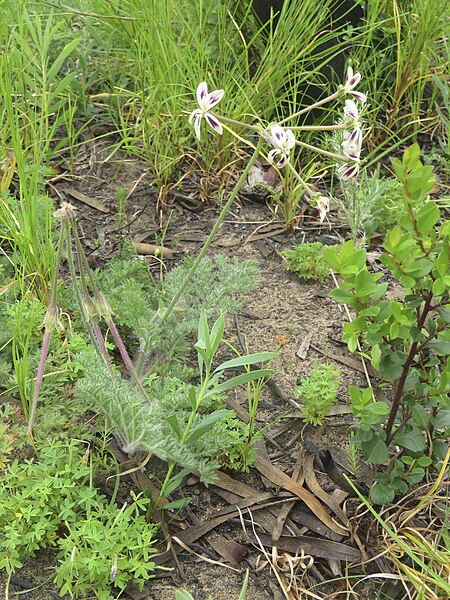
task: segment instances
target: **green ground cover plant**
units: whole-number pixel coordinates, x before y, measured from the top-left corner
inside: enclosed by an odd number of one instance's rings
[[[314,280],[322,282],[330,273],[329,267],[323,253],[326,246],[319,242],[313,242],[300,244],[291,249],[280,252],[281,256],[285,259],[285,263],[288,270],[293,272],[306,281],[310,280]]]
[[[22,463],[15,460],[3,467],[0,491],[0,523],[2,534],[0,541],[0,568],[5,569],[10,576],[41,548],[54,548],[58,551],[59,563],[54,580],[60,589],[61,595],[69,593],[71,597],[88,597],[95,589],[95,597],[106,600],[113,597],[110,591],[111,585],[123,590],[129,581],[138,584],[141,589],[145,581],[153,576],[154,566],[150,559],[155,551],[155,538],[158,527],[147,522],[142,512],[151,500],[136,496],[128,507],[125,503],[119,510],[113,499],[109,501],[92,486],[92,472],[89,463],[89,453],[77,442],[53,442],[43,447],[38,458]]]
[[[46,305],[35,296],[31,290],[21,294],[22,285],[12,278],[5,287],[0,304],[0,388],[5,395],[20,399],[20,415],[27,420],[30,415],[33,392],[33,381],[38,366],[42,340],[41,328],[46,312]],[[36,436],[43,442],[49,437],[72,435],[76,437],[80,432],[79,421],[84,409],[66,401],[77,378],[77,364],[74,359],[76,354],[87,349],[87,342],[81,328],[72,327],[70,322],[61,316],[59,322],[60,327],[50,343],[45,373],[40,394],[42,406],[40,410],[40,426]],[[13,273],[8,269],[4,271],[8,279]],[[46,410],[50,404],[52,409]]]
[[[270,352],[240,356],[212,367],[224,333],[224,317],[227,311],[238,308],[233,293],[250,287],[255,270],[252,263],[237,265],[219,257],[214,261],[204,258],[196,263],[188,262],[169,273],[159,287],[153,285],[141,263],[131,257],[114,261],[101,277],[112,292],[112,304],[121,316],[118,321],[125,330],[132,330],[139,341],[139,349],[134,364],[116,326],[113,311],[98,288],[95,277],[88,264],[78,236],[73,207],[66,204],[57,212],[61,219],[61,231],[57,254],[58,258],[67,250],[72,278],[71,292],[90,331],[92,346],[88,351],[78,353],[76,360],[80,368],[76,394],[84,406],[92,406],[107,418],[114,430],[123,452],[132,455],[139,451],[153,454],[169,463],[167,474],[161,486],[160,500],[173,491],[187,473],[196,469],[205,481],[211,481],[220,457],[235,468],[246,470],[256,456],[251,444],[253,434],[225,408],[221,394],[236,386],[268,377],[273,372],[266,368],[252,369],[222,382],[221,378],[231,370],[263,363],[276,356]],[[29,417],[28,434],[32,432],[53,330],[57,324],[57,278],[52,287],[52,300],[44,320],[44,338]],[[110,355],[99,323],[105,321],[112,334],[130,379],[122,378]],[[198,358],[198,370],[182,368],[190,349],[185,340],[195,327],[197,331],[196,351]],[[72,240],[77,250],[79,276],[75,269],[71,247]],[[211,327],[208,322],[208,314],[220,314]],[[183,467],[182,472],[172,475],[177,464]],[[192,380],[194,375],[200,375],[200,382],[196,384]]]
[[[300,415],[304,422],[315,426],[322,425],[332,406],[337,402],[338,396],[338,390],[341,384],[342,371],[331,364],[318,365],[316,360],[311,373],[308,377],[302,379],[300,383],[295,389],[296,397],[303,403],[304,407],[301,411]]]

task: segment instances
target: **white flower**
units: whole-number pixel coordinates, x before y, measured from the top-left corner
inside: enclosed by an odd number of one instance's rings
[[[345,102],[344,110],[344,114],[347,121],[350,120],[356,125],[359,121],[359,112],[357,106],[353,100],[347,99]]]
[[[319,195],[318,195],[314,197],[318,211],[319,209],[320,223],[322,223],[323,222],[326,216],[329,211],[329,205],[330,201],[328,197]]]
[[[360,165],[360,158],[362,143],[362,131],[360,127],[356,127],[351,131],[344,131],[344,138],[342,144],[343,154],[351,159],[352,163],[346,163],[338,168],[338,176],[342,179],[351,179],[355,180],[359,173]]]
[[[224,89],[216,90],[208,93],[207,82],[203,82],[199,84],[196,93],[199,107],[192,112],[189,117],[189,122],[190,124],[194,123],[194,127],[196,135],[199,140],[201,139],[201,132],[200,128],[202,119],[203,117],[213,130],[222,135],[223,130],[220,122],[214,115],[209,112],[222,98],[224,94]]]
[[[356,85],[359,83],[362,77],[359,72],[353,73],[353,69],[350,65],[347,70],[346,79],[344,86],[344,90],[362,103],[365,103],[367,100],[367,96],[364,94],[355,90]]]
[[[356,163],[348,164],[346,163],[338,168],[338,175],[342,180],[350,179],[354,180],[358,177],[360,167],[359,163],[355,162]]]
[[[360,162],[360,156],[362,144],[362,132],[360,127],[357,127],[351,131],[344,131],[344,139],[342,145],[344,155],[356,162]]]
[[[268,161],[275,164],[280,168],[281,168],[289,161],[291,149],[295,146],[295,139],[294,135],[290,129],[285,130],[279,125],[274,125],[270,131],[270,141],[274,147],[268,154]]]

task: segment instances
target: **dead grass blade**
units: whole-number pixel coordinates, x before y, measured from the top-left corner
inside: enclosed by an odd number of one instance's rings
[[[240,569],[235,568],[219,561],[214,560],[199,554],[190,548],[181,540],[177,537],[173,535],[172,540],[174,541],[179,545],[185,550],[191,554],[196,556],[205,562],[218,566],[224,567],[225,568],[236,572],[240,572]]]
[[[254,467],[263,475],[277,485],[293,493],[301,499],[315,515],[318,518],[331,530],[343,536],[349,536],[349,531],[346,527],[342,526],[333,520],[327,511],[314,495],[303,487],[297,482],[269,462],[258,456],[255,462]]]

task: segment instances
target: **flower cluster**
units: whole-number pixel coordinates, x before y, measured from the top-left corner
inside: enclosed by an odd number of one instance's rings
[[[343,179],[354,179],[358,176],[360,165],[360,156],[362,144],[362,129],[357,125],[353,130],[346,130],[344,133],[344,138],[341,145],[344,155],[352,161],[351,163],[346,163],[339,168],[338,171],[339,176]]]
[[[360,157],[363,137],[359,119],[359,110],[353,99],[346,99],[344,109],[344,123],[349,126],[349,130],[345,130],[342,145],[343,154],[351,160],[338,168],[338,174],[340,178],[355,180],[359,173],[360,165]],[[353,73],[352,67],[348,67],[346,79],[343,89],[363,104],[368,100],[366,95],[354,89],[361,79],[361,73]]]
[[[355,100],[363,104],[367,101],[367,96],[355,89],[363,77],[359,72],[354,73],[352,67],[348,67],[344,85],[326,100],[331,100],[343,94],[349,94],[353,98],[345,100],[343,125],[339,124],[335,128],[344,130],[342,142],[342,154],[349,160],[338,168],[338,174],[341,179],[348,179],[355,180],[359,173],[361,158],[360,159],[363,135],[360,123],[358,107]],[[284,168],[287,164],[294,173],[313,203],[317,206],[322,223],[329,209],[329,198],[316,194],[300,177],[289,163],[292,149],[297,145],[292,129],[284,129],[279,123],[271,126],[265,131],[260,130],[260,134],[272,147],[267,156],[270,163],[279,168]],[[223,128],[219,117],[214,114],[212,110],[224,96],[224,89],[208,92],[207,82],[201,82],[197,88],[198,108],[192,111],[189,117],[190,124],[194,124],[196,137],[201,141],[201,123],[203,118],[215,132],[222,134]],[[233,120],[221,117],[222,121],[238,125],[246,125]],[[334,156],[342,161],[341,155],[334,155],[328,152],[328,156]],[[305,109],[295,115],[304,113]]]

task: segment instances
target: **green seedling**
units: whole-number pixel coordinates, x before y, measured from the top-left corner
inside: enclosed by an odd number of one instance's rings
[[[331,408],[337,402],[337,393],[341,383],[340,379],[342,372],[337,368],[330,364],[324,364],[319,367],[315,360],[313,369],[309,377],[303,379],[295,391],[297,398],[303,403],[304,407],[301,411],[301,417],[306,423],[314,425],[322,425]]]

